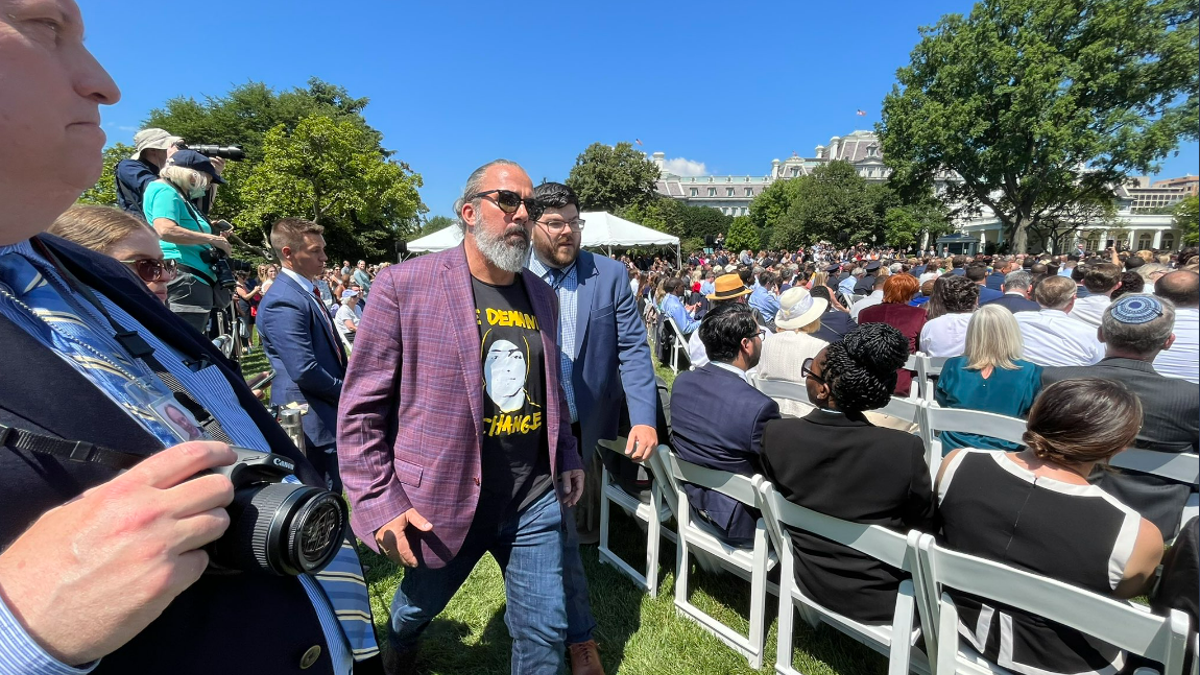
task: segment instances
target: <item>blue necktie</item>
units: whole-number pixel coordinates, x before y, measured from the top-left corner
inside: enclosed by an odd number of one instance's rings
[[[95,330],[85,317],[86,311],[77,301],[73,302],[71,291],[61,284],[55,271],[41,259],[27,257],[17,251],[0,256],[0,283],[8,289],[7,294],[1,286],[0,291],[14,306],[13,318],[21,322],[30,334],[39,336],[72,365],[167,446],[180,442],[175,433],[160,421],[130,391],[129,383],[149,373],[127,358],[111,336]]]

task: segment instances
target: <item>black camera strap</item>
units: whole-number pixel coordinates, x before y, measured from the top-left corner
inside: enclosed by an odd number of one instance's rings
[[[146,364],[172,393],[175,399],[192,414],[202,429],[215,440],[232,444],[233,441],[216,418],[191,396],[175,376],[168,371],[154,355],[154,349],[135,331],[125,329],[109,313],[90,288],[78,280],[43,242],[34,237],[31,241],[35,247],[58,271],[70,287],[96,309],[109,323],[114,333],[113,338],[130,355]],[[201,356],[200,367],[206,367],[212,363]]]
[[[7,426],[0,424],[0,447],[53,457],[62,460],[97,464],[115,470],[128,470],[145,458],[144,457],[111,449],[84,441],[71,441]]]

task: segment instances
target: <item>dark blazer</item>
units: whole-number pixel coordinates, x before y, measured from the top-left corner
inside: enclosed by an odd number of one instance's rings
[[[859,295],[865,295],[869,294],[873,291],[876,278],[876,274],[865,274],[855,285],[854,289],[854,294]]]
[[[657,397],[653,368],[646,330],[631,292],[627,268],[617,261],[581,250],[576,262],[576,276],[578,280],[575,338],[577,353],[572,371],[572,382],[583,442],[581,453],[590,453],[600,439],[616,439],[622,409],[627,407],[630,425],[655,426]]]
[[[925,461],[923,444],[917,436],[896,430],[874,427],[862,415],[845,415],[816,409],[804,418],[784,418],[767,423],[763,436],[762,460],[764,475],[788,501],[844,520],[887,527],[902,533],[915,528],[929,532],[935,510],[929,470]],[[797,560],[796,579],[807,595],[827,607],[864,623],[883,624],[892,620],[898,586],[907,575],[851,549],[808,533],[792,531],[791,537]]]
[[[778,404],[733,373],[711,363],[695,371],[681,372],[674,382],[671,399],[672,438],[675,451],[680,459],[715,469],[750,476],[760,471],[758,460],[764,424],[769,420],[780,418]],[[709,521],[736,542],[752,538],[759,513],[725,495],[690,485],[684,485],[693,509],[706,513]]]
[[[986,278],[985,282],[987,288],[998,292],[1002,292],[1002,286],[1004,283],[1006,275],[998,272],[993,272]]]
[[[125,646],[104,657],[93,673],[300,673],[300,658],[314,644],[322,647],[321,657],[306,673],[333,673],[325,640],[311,602],[296,578],[242,574],[238,575],[206,575],[177,597],[156,620]],[[22,329],[0,315],[0,341],[6,353],[0,369],[0,423],[61,438],[82,440],[147,457],[162,449],[160,442],[113,404],[107,396]],[[236,368],[193,329],[170,312],[124,265],[53,236],[40,237],[82,283],[107,297],[189,361],[204,357],[230,382],[238,401],[266,438],[273,451],[296,461],[298,477],[308,484],[321,485],[319,477],[267,411],[245,385]],[[98,465],[67,462],[19,451],[0,449],[0,550],[6,547],[44,512],[113,477],[117,474]],[[260,628],[269,626],[273,637],[263,640]]]
[[[336,441],[337,408],[345,375],[346,356],[328,315],[321,315],[313,294],[307,292],[287,274],[280,273],[259,304],[257,324],[264,350],[276,374],[271,390],[271,403],[279,405],[295,402],[309,404],[309,412],[301,417],[307,442],[314,448],[333,445]]]
[[[1001,298],[1004,294],[999,290],[994,290],[986,286],[981,286],[979,290],[979,303],[980,305],[995,301]]]
[[[1040,311],[1040,306],[1035,302],[1015,293],[1013,294],[1006,294],[987,303],[981,301],[980,305],[987,304],[993,304],[1003,307],[1013,313],[1024,311]]]
[[[1123,358],[1108,357],[1091,366],[1046,367],[1043,372],[1043,387],[1062,380],[1081,378],[1098,378],[1121,382],[1140,398],[1143,408],[1143,424],[1135,442],[1135,446],[1165,452],[1196,452],[1200,436],[1200,388],[1188,381],[1160,376],[1149,362]],[[1091,481],[1135,510],[1159,527],[1165,538],[1170,538],[1178,529],[1181,510],[1194,486],[1181,485],[1156,476],[1115,471],[1096,471]]]
[[[822,327],[813,335],[830,343],[839,341],[847,334],[855,330],[858,325],[848,313],[830,308],[820,318]]]

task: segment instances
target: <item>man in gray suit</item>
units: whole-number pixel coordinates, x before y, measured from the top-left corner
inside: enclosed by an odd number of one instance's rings
[[[1163,376],[1154,370],[1153,362],[1158,353],[1172,346],[1175,309],[1169,300],[1141,293],[1121,296],[1104,311],[1098,337],[1106,348],[1105,358],[1094,365],[1045,368],[1043,372],[1043,386],[1066,379],[1098,378],[1120,382],[1137,394],[1142,403],[1144,422],[1135,442],[1138,447],[1167,452],[1196,452],[1200,441],[1200,389],[1187,381]],[[1166,539],[1178,530],[1180,512],[1192,488],[1150,475],[1100,472],[1092,481],[1138,511],[1158,526]]]

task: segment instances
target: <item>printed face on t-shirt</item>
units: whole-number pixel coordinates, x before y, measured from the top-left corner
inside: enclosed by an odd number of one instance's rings
[[[499,409],[504,412],[510,412],[519,409],[524,404],[526,379],[528,374],[528,361],[524,351],[511,341],[501,339],[495,342],[489,347],[484,360],[484,375],[486,392]]]

